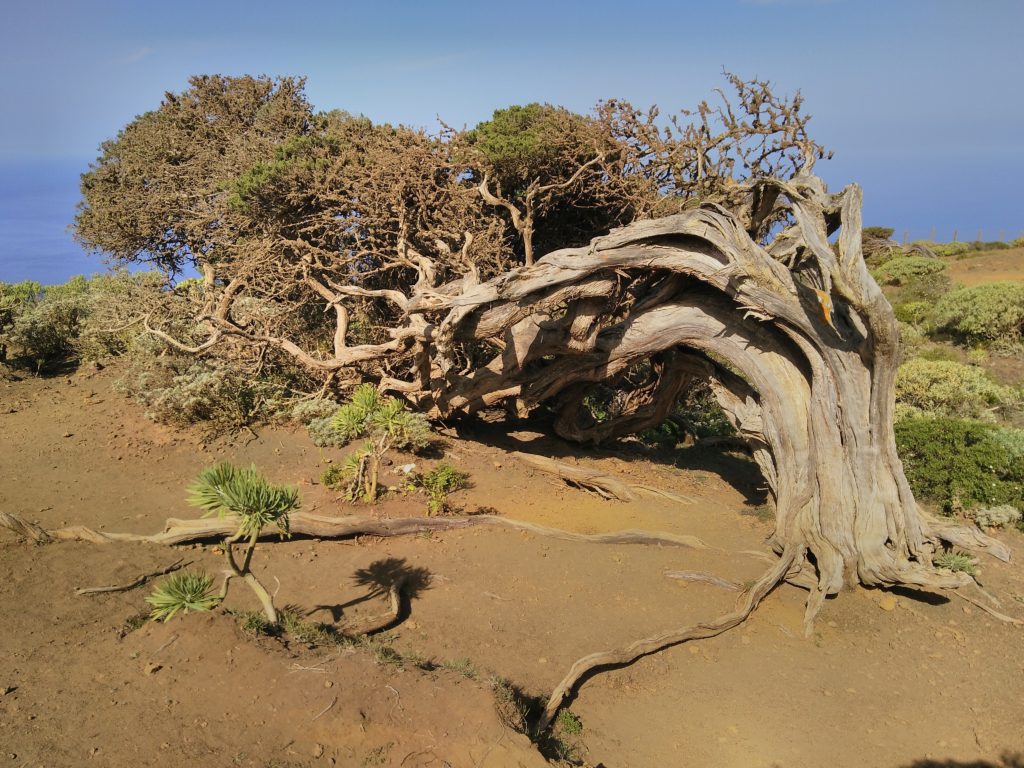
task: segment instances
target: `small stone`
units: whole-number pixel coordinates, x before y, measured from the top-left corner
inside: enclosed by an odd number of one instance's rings
[[[324,745],[319,743],[315,744],[313,749],[312,754],[315,759],[320,759],[323,755],[325,750]]]
[[[2,689],[2,695],[6,696],[12,693],[16,690],[16,686],[7,686]]]
[[[63,433],[62,437],[67,438],[69,438],[73,436],[73,433],[69,432],[64,432],[66,433]]]
[[[880,609],[887,611],[894,611],[898,604],[896,597],[890,594],[886,594],[881,597],[878,604]]]
[[[144,667],[144,673],[147,675],[152,675],[162,669],[162,665],[155,663],[151,662]]]
[[[324,684],[324,687],[329,689],[333,687],[334,683],[330,680],[326,680]]]
[[[965,615],[972,615],[972,610],[967,606],[962,606],[962,610]]]
[[[548,660],[544,657],[542,657],[538,659],[538,663],[542,664],[546,664]]]
[[[501,469],[504,465],[500,462],[495,461],[494,463],[493,461],[493,465],[495,469]]]

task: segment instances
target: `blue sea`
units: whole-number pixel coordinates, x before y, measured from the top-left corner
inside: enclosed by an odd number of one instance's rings
[[[0,281],[9,282],[31,279],[46,284],[63,282],[75,274],[90,274],[106,270],[106,265],[102,257],[87,254],[73,239],[69,229],[73,221],[79,196],[78,177],[88,166],[88,159],[37,160],[21,161],[0,161]]]
[[[1018,197],[1013,186],[1020,174],[1008,172],[1011,167],[1023,167],[1024,157],[999,158],[982,155],[956,173],[957,167],[938,166],[921,157],[902,157],[899,162],[868,163],[857,167],[836,160],[819,168],[835,191],[853,179],[864,186],[864,224],[895,227],[897,239],[933,238],[946,242],[959,234],[959,239],[1010,239],[1024,235]],[[88,168],[88,158],[0,160],[0,282],[13,282],[30,278],[44,284],[62,283],[75,274],[91,274],[108,269],[104,257],[85,253],[69,233],[79,196],[79,175]]]

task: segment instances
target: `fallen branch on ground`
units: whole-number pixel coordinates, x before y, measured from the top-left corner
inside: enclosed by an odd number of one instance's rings
[[[459,530],[476,526],[504,527],[567,541],[609,544],[649,544],[704,549],[714,549],[697,537],[687,535],[631,530],[597,534],[581,534],[491,515],[415,518],[373,519],[361,516],[331,517],[298,511],[290,516],[291,534],[327,539],[345,538],[366,535],[385,537],[449,530]],[[0,525],[38,543],[54,541],[85,541],[98,544],[128,541],[138,541],[164,545],[173,545],[198,541],[230,535],[237,527],[237,520],[232,517],[189,519],[168,519],[163,531],[152,535],[98,531],[84,526],[73,526],[49,530],[10,513],[0,513]],[[268,527],[260,537],[276,535],[275,531]]]
[[[698,582],[735,592],[743,592],[743,586],[739,584],[714,575],[702,572],[688,571],[671,571],[664,574],[667,578],[685,581]]]
[[[170,565],[158,570],[142,575],[127,585],[84,588],[79,588],[74,591],[76,595],[96,594],[129,591],[145,584],[152,578],[168,574],[188,565],[183,559],[180,559]]]
[[[606,499],[615,499],[623,501],[635,501],[639,498],[628,485],[610,475],[596,470],[555,461],[546,457],[518,452],[510,452],[512,457],[543,472],[557,476],[565,482],[594,492]]]

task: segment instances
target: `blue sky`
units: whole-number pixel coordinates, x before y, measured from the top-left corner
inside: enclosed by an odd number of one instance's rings
[[[771,79],[782,91],[802,90],[813,115],[812,134],[836,152],[836,159],[818,168],[833,188],[855,180],[865,187],[866,222],[892,226],[914,238],[958,234],[960,239],[1014,237],[1024,234],[1024,210],[1015,187],[1024,173],[1024,56],[1020,47],[1024,1],[766,0],[587,2],[307,2],[283,3],[180,0],[176,3],[41,1],[8,5],[0,36],[1,96],[6,118],[0,122],[0,281],[38,274],[49,280],[103,265],[76,253],[64,230],[73,215],[77,178],[103,141],[139,113],[157,106],[165,90],[181,90],[192,73],[306,75],[308,96],[319,109],[340,108],[378,120],[432,126],[439,115],[448,123],[473,125],[507,104],[546,101],[584,112],[601,98],[625,98],[637,105],[659,104],[664,111],[693,105],[722,83],[722,67],[744,76]]]

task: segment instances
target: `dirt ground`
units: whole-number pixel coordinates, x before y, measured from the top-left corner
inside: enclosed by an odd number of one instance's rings
[[[0,766],[541,766],[546,762],[527,738],[504,725],[495,708],[491,678],[499,675],[533,696],[546,696],[577,657],[731,610],[736,595],[714,586],[666,578],[670,570],[706,571],[743,584],[760,576],[768,533],[759,476],[743,457],[691,449],[655,458],[629,446],[589,455],[535,434],[480,425],[446,439],[446,457],[471,474],[473,487],[453,497],[467,511],[485,505],[510,518],[586,533],[640,528],[699,536],[707,549],[577,543],[489,527],[398,538],[319,542],[297,538],[260,545],[253,566],[281,605],[293,605],[320,621],[352,621],[382,611],[385,600],[356,578],[361,568],[402,568],[420,578],[407,618],[370,648],[315,648],[245,635],[235,617],[221,609],[128,630],[151,587],[109,595],[75,596],[76,587],[121,584],[181,558],[215,573],[221,565],[214,547],[68,543],[32,546],[0,530]],[[583,730],[564,739],[583,764],[613,768],[661,766],[883,768],[1019,765],[1024,748],[1024,630],[997,621],[961,599],[903,591],[855,590],[826,603],[812,638],[802,637],[803,591],[786,585],[773,592],[745,625],[716,639],[687,643],[585,681],[570,705]],[[108,531],[156,532],[168,517],[196,517],[185,503],[185,487],[202,467],[221,459],[258,465],[275,481],[300,484],[303,507],[320,514],[424,515],[423,498],[401,496],[372,507],[347,505],[318,483],[320,472],[343,452],[317,449],[302,432],[270,427],[226,442],[157,426],[112,389],[116,370],[0,382],[0,507],[53,527],[78,523]],[[513,449],[579,459],[623,479],[691,498],[691,504],[646,494],[638,503],[606,501],[541,474],[507,455]],[[1024,618],[1024,535],[997,533],[1014,551],[1016,563],[983,562],[983,581],[1009,615]],[[224,607],[238,611],[257,607],[243,586],[234,586]]]
[[[970,287],[978,284],[1002,281],[1024,281],[1024,248],[1009,249],[979,252],[966,258],[950,259],[949,275],[953,283]]]

